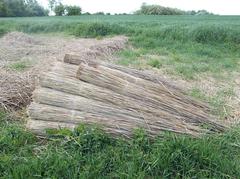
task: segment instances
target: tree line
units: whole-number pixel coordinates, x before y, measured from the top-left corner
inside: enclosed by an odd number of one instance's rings
[[[15,17],[34,16],[44,16],[48,15],[49,11],[48,10],[43,8],[37,1],[38,0],[0,0],[0,17]]]
[[[136,11],[135,14],[140,15],[211,15],[213,14],[205,10],[193,11],[185,11],[175,8],[171,8],[158,5],[148,5],[145,3],[143,3],[140,9],[141,10]]]
[[[37,0],[0,0],[0,17],[15,17],[36,16],[48,16],[50,11],[46,9],[39,4]],[[205,10],[195,11],[184,11],[179,9],[160,6],[161,5],[148,5],[145,3],[143,3],[140,9],[133,14],[142,15],[207,15],[212,14]],[[81,7],[77,6],[74,6],[64,5],[60,2],[63,0],[48,0],[50,10],[55,13],[56,16],[72,16],[81,15],[82,11]],[[95,15],[112,15],[109,13],[99,12],[92,14]],[[82,15],[91,15],[88,11]],[[117,15],[126,15],[125,13],[123,14],[114,14]]]
[[[49,2],[49,8],[54,12],[56,16],[64,16],[62,15],[72,16],[81,15],[82,10],[81,7],[77,6],[73,6],[63,5],[61,2],[61,0],[51,0],[47,1]]]
[[[0,0],[0,17],[22,17],[41,16],[48,16],[49,14],[49,10],[40,5],[37,0]],[[50,10],[54,11],[56,16],[69,15],[67,16],[80,15],[81,13],[81,8],[78,6],[67,6],[62,4],[60,0],[49,0],[49,4]]]

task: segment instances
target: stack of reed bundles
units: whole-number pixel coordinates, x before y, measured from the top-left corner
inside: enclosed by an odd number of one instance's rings
[[[131,137],[133,130],[137,128],[142,128],[147,131],[150,136],[155,136],[167,131],[182,134],[188,134],[194,136],[198,136],[204,133],[215,132],[222,132],[227,126],[217,121],[215,117],[211,115],[209,107],[206,103],[198,101],[186,95],[184,91],[164,79],[158,76],[151,75],[137,70],[119,66],[109,63],[92,59],[86,60],[79,56],[71,55],[66,55],[63,63],[58,61],[51,70],[40,79],[40,86],[34,91],[32,104],[28,108],[30,119],[27,124],[28,128],[39,134],[44,134],[46,128],[68,128],[72,129],[81,123],[90,124],[96,124],[102,126],[105,131],[115,136],[122,136]]]

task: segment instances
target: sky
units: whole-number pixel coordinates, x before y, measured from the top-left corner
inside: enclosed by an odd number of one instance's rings
[[[116,13],[131,13],[139,9],[142,3],[145,2],[148,4],[156,4],[160,5],[174,8],[178,8],[182,10],[199,10],[204,9],[215,14],[224,15],[240,15],[240,0],[62,0],[62,3],[66,5],[77,5],[81,7],[83,11],[84,12],[88,12],[92,13],[97,12],[105,12],[105,13],[109,12],[113,14]],[[44,7],[48,7],[48,0],[38,0]]]

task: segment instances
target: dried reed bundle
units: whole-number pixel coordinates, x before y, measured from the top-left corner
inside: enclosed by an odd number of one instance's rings
[[[101,53],[95,50],[84,50],[81,52],[81,56],[78,55],[78,59],[81,59],[79,60],[87,62],[90,60],[88,59],[97,60],[103,55]],[[64,62],[67,63],[71,64],[75,64],[78,62],[76,61],[75,63],[70,61],[72,61],[71,55],[65,55],[66,57],[64,58]]]
[[[155,75],[146,71],[142,71],[135,69],[127,67],[117,65],[95,58],[87,57],[89,58],[83,58],[83,57],[78,55],[66,54],[64,58],[64,62],[66,63],[75,65],[86,64],[90,66],[99,66],[99,65],[111,68],[111,69],[115,69],[133,76],[139,78],[150,81],[155,83],[164,85],[173,89],[173,88],[177,91],[181,92],[182,90],[171,82],[170,82],[166,79],[158,75]]]
[[[143,101],[145,105],[149,104],[149,105],[158,110],[163,111],[176,116],[176,118],[183,117],[185,122],[198,123],[203,123],[205,122],[211,124],[213,117],[208,114],[209,110],[208,106],[205,104],[190,98],[184,94],[178,92],[174,90],[176,89],[167,88],[163,85],[157,85],[154,83],[138,78],[132,76],[117,70],[102,66],[96,66],[94,67],[83,64],[81,64],[77,73],[77,78],[88,83],[105,88],[136,100]],[[221,130],[221,124],[219,127]],[[217,126],[214,127],[218,128]]]
[[[187,134],[197,136],[201,133],[206,132],[206,130],[202,129],[197,126],[193,126],[186,123],[176,123],[174,127],[171,122],[165,123],[161,123],[164,121],[155,121],[151,120],[147,124],[145,120],[128,116],[124,118],[119,116],[108,113],[108,114],[100,112],[93,111],[78,110],[68,109],[64,107],[58,107],[50,105],[36,103],[32,103],[29,108],[29,114],[33,120],[28,121],[28,126],[31,129],[38,129],[42,134],[44,129],[53,127],[48,123],[52,123],[56,126],[52,128],[63,127],[67,127],[65,126],[68,125],[76,126],[80,123],[91,124],[96,124],[103,127],[106,132],[111,134],[115,136],[119,136],[124,135],[122,136],[130,137],[134,128],[140,127],[144,128],[151,136],[161,135],[160,131],[168,131],[183,134]],[[39,129],[34,125],[35,121],[38,124],[40,120],[42,124],[46,123]]]

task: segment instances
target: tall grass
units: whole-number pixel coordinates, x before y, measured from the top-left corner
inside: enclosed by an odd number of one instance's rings
[[[78,37],[95,37],[102,36],[113,35],[117,35],[125,33],[125,28],[116,24],[112,25],[114,24],[104,23],[95,22],[93,23],[85,23],[77,24],[72,32],[72,34]]]
[[[3,28],[0,28],[0,37],[4,35],[7,31]]]
[[[240,30],[239,16],[234,16],[225,17],[211,16],[198,17],[190,16],[137,16],[132,15],[130,16],[91,16],[69,17],[50,17],[28,18],[0,18],[0,25],[9,31],[18,30],[30,33],[64,32],[70,34],[74,33],[77,36],[81,36],[88,35],[92,37],[97,36],[102,36],[116,34],[127,34],[130,36],[141,36],[150,38],[175,40],[186,41],[193,41],[201,43],[240,43],[240,38],[239,36]]]

